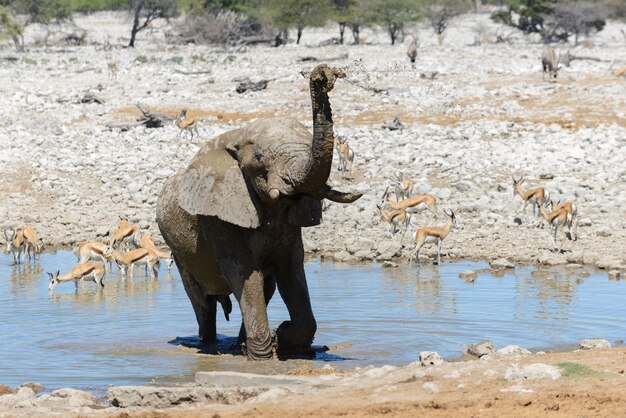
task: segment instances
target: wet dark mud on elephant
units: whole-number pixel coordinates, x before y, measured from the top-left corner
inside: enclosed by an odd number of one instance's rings
[[[334,139],[332,112],[328,96],[336,80],[346,76],[340,71],[321,64],[310,73],[310,82],[313,122],[313,135],[298,121],[284,118],[260,119],[243,128],[227,132],[204,145],[187,168],[170,178],[165,185],[157,203],[157,221],[163,237],[171,249],[198,321],[200,339],[204,344],[217,340],[216,320],[218,301],[228,313],[231,292],[239,304],[243,320],[238,345],[249,359],[269,359],[275,351],[279,357],[294,355],[309,355],[317,326],[312,309],[303,263],[305,258],[300,228],[318,225],[322,217],[322,200],[327,199],[341,203],[351,203],[362,196],[357,193],[343,193],[332,189],[326,184],[331,168]],[[267,305],[277,288],[291,318],[279,325],[273,338],[267,315]]]

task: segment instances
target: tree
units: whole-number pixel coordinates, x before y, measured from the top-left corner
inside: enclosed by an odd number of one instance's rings
[[[372,2],[371,15],[373,22],[378,24],[387,30],[391,40],[391,44],[394,45],[398,36],[404,28],[405,24],[417,21],[419,17],[419,9],[415,0],[374,0]]]
[[[131,31],[131,37],[128,47],[134,47],[137,33],[147,27],[155,18],[164,18],[168,19],[177,15],[177,5],[176,0],[129,0],[129,9],[133,17],[133,25]]]
[[[543,33],[545,16],[552,12],[552,1],[548,0],[522,0],[518,3],[511,4],[506,10],[502,10],[495,12],[491,15],[491,19],[496,22],[503,23],[510,26],[515,27],[527,34],[534,33]]]
[[[52,22],[59,23],[65,21],[72,20],[72,8],[69,0],[14,0],[9,2],[13,10],[16,15],[23,15],[27,17],[24,26],[36,23],[46,25]]]
[[[354,6],[356,4],[356,0],[332,0],[332,7],[331,18],[339,24],[340,38],[340,43],[343,44],[344,42],[344,38],[345,28],[350,18],[351,10]]]
[[[441,39],[443,34],[447,28],[449,21],[453,18],[469,10],[471,5],[467,0],[449,0],[437,1],[437,2],[430,0],[424,7],[424,14],[429,21],[436,35]]]
[[[53,22],[58,23],[72,20],[72,11],[70,0],[0,0],[0,6],[4,9],[0,14],[0,27],[6,36],[11,37],[16,47],[18,51],[24,50],[23,31],[26,26],[33,24],[47,25]],[[13,16],[21,16],[21,22]]]
[[[547,23],[543,37],[544,41],[562,40],[566,41],[572,36],[574,36],[574,43],[578,46],[579,36],[589,36],[593,33],[601,31],[605,28],[607,13],[606,9],[595,3],[580,2],[568,2],[566,3],[558,3],[553,6],[553,11]]]
[[[350,27],[353,37],[354,44],[358,44],[360,35],[361,28],[371,23],[372,17],[370,9],[370,4],[372,0],[359,0],[350,8],[346,24]]]
[[[19,51],[23,50],[23,34],[24,26],[15,20],[14,20],[8,7],[0,6],[0,39],[7,37],[11,38],[13,41],[17,50]]]
[[[297,28],[297,44],[299,44],[304,28],[309,27],[319,27],[325,25],[330,15],[331,9],[330,0],[271,0],[268,5],[268,12],[269,18],[273,26],[282,31],[286,30],[293,27]]]
[[[517,3],[511,4],[507,9],[494,13],[491,17],[494,21],[503,23],[517,28],[528,34],[533,33],[540,34],[544,42],[567,41],[573,36],[577,45],[580,36],[588,36],[593,33],[603,30],[606,22],[606,17],[611,9],[610,4],[617,4],[625,0],[612,0],[608,2],[583,2],[576,0],[522,0]]]

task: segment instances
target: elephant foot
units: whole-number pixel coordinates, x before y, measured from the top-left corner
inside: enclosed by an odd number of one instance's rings
[[[200,329],[199,332],[199,340],[201,344],[211,344],[217,342],[217,335],[215,327],[208,327],[208,329]]]
[[[277,351],[279,355],[300,354],[309,354],[312,350],[311,348],[316,330],[316,324],[314,320],[308,324],[297,325],[291,321],[285,321],[277,328],[276,333]]]
[[[259,342],[252,340],[248,340],[244,343],[241,343],[240,346],[244,355],[250,360],[254,361],[267,360],[272,359],[275,349],[274,345],[270,337],[267,341]]]

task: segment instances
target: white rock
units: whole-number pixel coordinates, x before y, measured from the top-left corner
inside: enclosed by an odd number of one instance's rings
[[[492,268],[514,268],[515,266],[513,263],[503,258],[499,258],[489,263]]]
[[[584,350],[601,349],[605,349],[613,347],[610,342],[604,339],[596,339],[583,339],[579,344],[579,349]]]
[[[522,355],[524,356],[533,354],[528,350],[516,345],[508,345],[496,351],[496,356],[499,357],[515,356]]]
[[[424,351],[419,353],[419,361],[421,365],[426,367],[433,366],[439,366],[445,362],[437,352],[428,351]]]
[[[521,367],[515,364],[510,366],[505,372],[504,377],[505,380],[521,380],[550,379],[555,380],[561,377],[560,369],[554,366],[551,366],[540,363],[535,363]]]
[[[465,348],[465,353],[471,356],[477,357],[481,357],[495,353],[495,348],[492,342],[488,341],[484,341],[477,344],[470,344]]]
[[[432,382],[427,382],[422,385],[423,389],[430,393],[439,393],[440,391],[439,387],[436,383]]]

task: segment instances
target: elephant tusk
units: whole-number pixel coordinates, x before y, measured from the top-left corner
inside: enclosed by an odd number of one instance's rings
[[[332,201],[340,203],[351,203],[359,199],[364,194],[360,193],[354,193],[350,192],[344,193],[331,189],[326,193],[325,198]]]
[[[274,200],[278,198],[280,194],[279,190],[274,188],[270,190],[269,193],[270,198]]]

